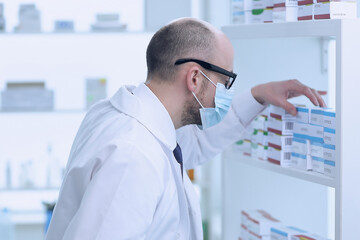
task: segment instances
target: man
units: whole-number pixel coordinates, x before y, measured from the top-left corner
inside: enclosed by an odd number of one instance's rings
[[[109,100],[104,100],[90,109],[84,120],[74,141],[60,194],[48,232],[47,239],[165,239],[203,239],[199,202],[185,170],[192,168],[210,159],[241,137],[244,129],[268,104],[278,105],[295,115],[297,110],[286,100],[291,97],[305,95],[316,105],[325,106],[320,94],[324,94],[301,84],[296,80],[269,83],[256,86],[245,93],[235,96],[233,100],[231,87],[237,75],[232,73],[233,65],[233,49],[229,40],[224,34],[207,23],[189,18],[185,18],[173,22],[162,28],[154,35],[147,49],[148,75],[145,84],[141,84],[137,87],[123,87]]]

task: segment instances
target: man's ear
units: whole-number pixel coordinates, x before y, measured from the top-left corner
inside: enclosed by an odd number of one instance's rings
[[[198,67],[195,66],[188,69],[186,77],[187,88],[190,92],[194,92],[196,94],[200,89],[201,80],[200,79],[201,75]]]

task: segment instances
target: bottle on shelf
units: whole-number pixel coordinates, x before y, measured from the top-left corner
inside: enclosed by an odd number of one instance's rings
[[[0,238],[2,239],[11,240],[15,239],[14,235],[15,229],[13,222],[11,220],[11,216],[9,211],[7,208],[3,208],[1,212],[0,213]]]

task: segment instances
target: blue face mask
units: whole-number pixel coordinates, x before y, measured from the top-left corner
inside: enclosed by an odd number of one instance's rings
[[[201,71],[199,72],[216,87],[215,100],[215,108],[204,108],[202,104],[201,104],[199,100],[193,92],[192,93],[195,98],[200,105],[201,106],[200,113],[200,114],[202,125],[198,127],[201,129],[206,129],[217,124],[218,123],[224,118],[228,111],[231,105],[232,99],[234,94],[234,90],[232,89],[230,90],[225,88],[224,84],[218,83],[216,84]]]

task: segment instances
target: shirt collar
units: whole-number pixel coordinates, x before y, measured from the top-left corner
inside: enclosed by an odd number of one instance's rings
[[[136,119],[144,126],[161,142],[172,151],[176,146],[176,134],[174,125],[169,114],[164,106],[152,91],[143,83],[138,86],[139,87],[129,86],[121,87],[115,95],[110,100],[111,104],[120,111]]]

